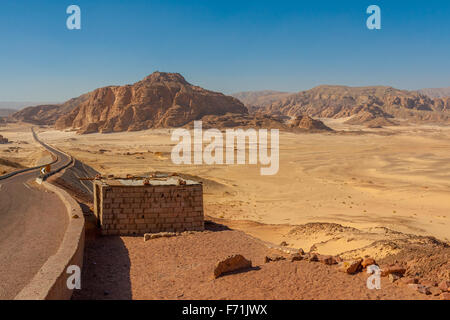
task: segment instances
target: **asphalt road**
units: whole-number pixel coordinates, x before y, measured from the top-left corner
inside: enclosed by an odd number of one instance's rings
[[[33,277],[51,255],[55,254],[62,240],[68,224],[68,216],[65,206],[56,194],[48,192],[33,181],[39,176],[39,169],[16,175],[4,180],[0,180],[0,299],[13,299],[20,291]],[[44,145],[44,147],[58,155],[58,162],[52,165],[52,170],[57,169],[71,161],[67,156],[52,148]]]

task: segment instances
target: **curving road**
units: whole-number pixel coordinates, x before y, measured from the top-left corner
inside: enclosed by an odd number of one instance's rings
[[[51,255],[55,254],[63,238],[68,222],[67,210],[59,197],[33,182],[39,175],[39,168],[25,173],[21,173],[9,178],[0,181],[0,299],[13,299],[20,291],[33,277]],[[58,161],[52,165],[52,170],[56,170],[70,162],[70,158],[64,154],[42,143],[32,131],[35,138],[45,148],[58,156]]]

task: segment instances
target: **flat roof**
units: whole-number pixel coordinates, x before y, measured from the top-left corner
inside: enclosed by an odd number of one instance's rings
[[[170,176],[166,177],[157,178],[147,177],[119,178],[104,178],[97,180],[104,184],[111,186],[144,186],[144,181],[148,179],[149,185],[156,186],[171,186],[171,185],[175,186],[180,185],[179,181],[185,182],[181,185],[196,185],[200,184],[199,182],[192,180],[182,178],[178,176]]]

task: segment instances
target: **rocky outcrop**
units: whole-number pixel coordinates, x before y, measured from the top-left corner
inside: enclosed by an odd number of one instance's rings
[[[1,135],[0,136],[0,144],[5,144],[9,143],[9,140]]]
[[[4,138],[1,134],[0,137],[0,144],[6,144],[10,141],[6,138]]]
[[[278,129],[283,130],[287,130],[288,128],[284,123],[282,119],[268,115],[264,115],[256,114],[252,115],[246,114],[239,114],[227,113],[227,114],[218,116],[216,115],[208,115],[201,118],[202,123],[202,127],[205,129],[215,128],[219,129],[234,128],[240,128],[244,129],[251,128]],[[193,128],[193,121],[184,126],[188,128]]]
[[[311,132],[328,131],[333,131],[332,129],[325,125],[322,121],[313,119],[306,115],[302,115],[304,116],[300,116],[296,117],[290,121],[289,120],[289,125],[290,127],[295,129],[299,129]]]
[[[238,99],[214,92],[189,84],[180,74],[156,72],[142,80],[132,85],[104,87],[89,93],[86,101],[78,105],[69,113],[58,118],[54,126],[59,129],[71,128],[80,129],[79,133],[135,131],[151,128],[170,127],[180,127],[194,120],[198,120],[207,115],[224,115],[228,112],[243,115],[248,113],[246,108]]]
[[[233,272],[243,271],[252,268],[252,262],[241,255],[237,253],[237,255],[230,256],[223,260],[217,263],[214,269],[214,278],[217,278],[223,275]]]

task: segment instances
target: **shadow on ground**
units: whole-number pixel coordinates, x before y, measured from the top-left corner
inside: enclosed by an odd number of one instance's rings
[[[130,266],[129,253],[124,243],[121,238],[117,236],[103,237],[87,237],[84,259],[84,264],[82,273],[81,290],[75,290],[72,297],[73,300],[132,300],[130,276]]]

